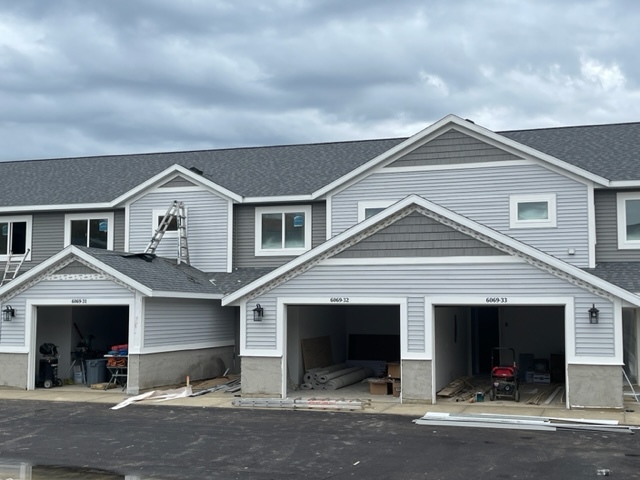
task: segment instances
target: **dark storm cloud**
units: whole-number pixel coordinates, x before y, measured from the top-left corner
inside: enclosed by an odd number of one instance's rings
[[[335,0],[217,1],[202,0],[70,1],[45,2],[24,0],[0,5],[0,159],[11,159],[293,143],[410,135],[451,112],[495,130],[575,124],[633,121],[640,109],[639,70],[637,60],[639,7],[633,1],[440,1]]]

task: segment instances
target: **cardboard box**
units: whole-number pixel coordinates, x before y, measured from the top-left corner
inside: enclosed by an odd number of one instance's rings
[[[390,378],[395,378],[400,379],[401,377],[401,372],[400,363],[394,362],[392,363],[387,363],[387,376]]]
[[[394,379],[392,382],[392,393],[394,397],[400,397],[401,389],[401,384],[400,380]]]
[[[386,379],[369,379],[370,391],[370,395],[389,395],[391,387],[392,384]]]

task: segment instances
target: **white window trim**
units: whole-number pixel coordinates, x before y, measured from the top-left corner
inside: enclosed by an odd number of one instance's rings
[[[617,193],[617,225],[618,247],[620,249],[640,249],[640,240],[627,240],[626,229],[626,200],[640,200],[640,192],[629,192],[625,193]]]
[[[297,256],[302,254],[311,249],[312,219],[312,210],[310,205],[304,206],[290,206],[268,207],[257,207],[255,210],[255,256]],[[283,214],[288,213],[293,213],[295,212],[303,212],[305,216],[305,222],[304,226],[305,232],[305,244],[303,248],[262,249],[262,215],[265,214],[279,213]]]
[[[557,223],[556,216],[556,194],[551,193],[545,194],[512,195],[509,197],[510,203],[510,228],[549,228],[556,227]],[[547,202],[548,206],[548,212],[549,218],[545,220],[518,220],[518,204],[527,202]]]
[[[166,209],[154,209],[152,212],[152,220],[151,224],[152,228],[151,234],[153,238],[153,236],[157,230],[159,226],[161,219],[166,215],[167,211]],[[167,230],[164,234],[162,238],[178,238],[178,230],[172,231]],[[184,211],[185,217],[185,230],[187,226],[187,220],[188,216],[186,206]],[[157,219],[160,218],[160,220]]]
[[[14,216],[0,217],[0,223],[22,222],[26,222],[26,233],[25,248],[28,253],[25,257],[25,261],[31,261],[32,241],[32,216],[28,216]],[[8,255],[4,254],[0,254],[0,261],[7,261]],[[11,258],[20,258],[25,255],[19,254],[13,254]]]
[[[114,216],[113,212],[104,212],[100,213],[89,213],[67,214],[65,216],[64,231],[64,247],[71,245],[71,221],[80,220],[86,220],[106,218],[109,223],[109,227],[107,239],[107,250],[114,250]]]
[[[396,202],[393,200],[380,200],[378,201],[364,201],[358,202],[358,223],[359,223],[366,219],[366,210],[372,208],[386,208]]]

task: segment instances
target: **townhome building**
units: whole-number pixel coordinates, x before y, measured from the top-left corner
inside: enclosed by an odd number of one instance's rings
[[[122,343],[128,346],[127,392],[131,393],[192,378],[208,378],[227,370],[241,374],[242,396],[288,397],[306,372],[300,344],[307,338],[329,338],[334,363],[399,360],[402,379],[401,402],[437,403],[437,392],[456,377],[489,374],[493,347],[509,347],[529,358],[552,360],[554,381],[566,385],[566,407],[622,407],[624,382],[638,382],[638,313],[640,294],[640,123],[600,125],[495,132],[451,114],[410,137],[316,144],[9,162],[0,163],[0,267],[21,265],[15,278],[8,274],[0,289],[0,385],[29,389],[37,388],[38,346],[47,341],[60,346],[60,372],[70,369],[77,344],[91,338],[97,351]],[[148,245],[174,201],[184,206],[184,229],[173,222],[152,252]]]

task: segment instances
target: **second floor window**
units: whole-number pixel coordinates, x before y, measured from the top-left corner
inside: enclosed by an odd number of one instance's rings
[[[308,205],[301,207],[265,207],[256,209],[256,255],[300,255],[311,248],[311,209]]]
[[[65,245],[73,245],[113,250],[113,214],[107,213],[105,214],[72,214],[66,216],[65,227]]]
[[[510,228],[535,228],[556,227],[556,198],[555,194],[534,194],[532,195],[514,195],[510,196]]]
[[[617,197],[618,221],[618,248],[623,249],[640,249],[640,193],[630,193],[619,193]]]
[[[31,246],[31,223],[30,218],[24,217],[0,217],[0,258],[6,258],[10,253],[13,255],[24,255]]]

